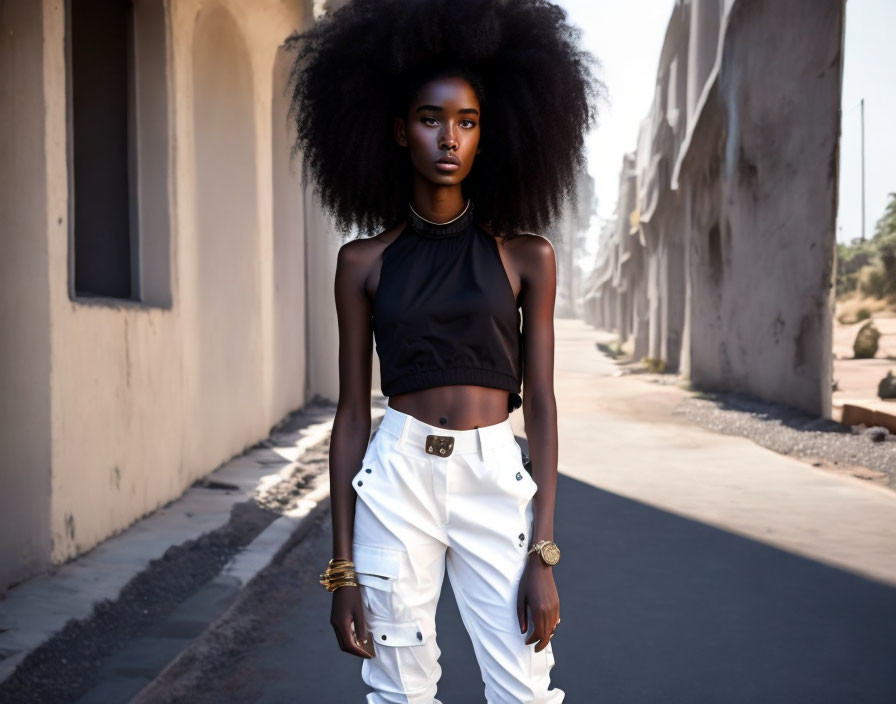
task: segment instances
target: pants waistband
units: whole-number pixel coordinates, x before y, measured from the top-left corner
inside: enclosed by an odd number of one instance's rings
[[[396,437],[399,446],[410,445],[425,451],[428,435],[448,436],[453,438],[451,454],[478,453],[487,453],[490,449],[504,446],[515,441],[509,417],[501,422],[472,429],[459,430],[430,425],[409,414],[400,411],[388,405],[377,430],[385,430]]]

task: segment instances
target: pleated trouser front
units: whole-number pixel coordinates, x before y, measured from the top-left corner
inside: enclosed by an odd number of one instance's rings
[[[389,406],[352,482],[357,498],[354,521],[353,553],[369,633],[373,636],[376,657],[362,662],[362,679],[373,691],[367,695],[367,704],[441,704],[435,695],[441,672],[435,626],[435,613],[446,568],[479,665],[487,704],[556,704],[564,700],[564,691],[550,688],[550,670],[555,662],[550,644],[539,653],[524,643],[529,634],[520,634],[516,609],[518,586],[525,567],[532,526],[532,498],[538,486],[524,468],[509,418],[500,423],[469,430],[454,430],[430,425]],[[426,451],[427,435],[450,436],[451,449],[445,457]]]

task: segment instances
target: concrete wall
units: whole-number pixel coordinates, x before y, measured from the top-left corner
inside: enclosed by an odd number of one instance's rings
[[[581,234],[588,229],[591,217],[596,209],[593,178],[583,168],[575,176],[575,198],[569,198],[564,201],[561,214],[545,233],[553,242],[557,264],[557,289],[555,311],[556,317],[582,317],[580,269],[577,261],[581,256],[585,242]]]
[[[635,357],[658,357],[702,388],[741,391],[829,416],[831,393],[831,328],[844,0],[793,0],[784,4],[766,0],[680,0],[673,11],[661,54],[654,102],[635,151],[626,157],[624,172],[634,171],[637,198],[632,202],[629,181],[621,183],[616,234],[601,246],[585,300],[589,323],[635,336]],[[641,248],[633,249],[625,234],[626,220],[639,231]],[[642,292],[646,292],[648,325],[642,325]]]
[[[137,50],[163,61],[165,131],[162,139],[150,129],[141,159],[141,244],[162,257],[145,255],[140,300],[74,297],[71,282],[71,170],[67,107],[66,8],[62,0],[8,0],[0,5],[3,30],[0,40],[0,225],[6,246],[2,267],[2,367],[4,376],[2,492],[0,496],[0,590],[52,562],[61,562],[86,550],[182,493],[193,481],[265,435],[290,410],[303,405],[317,387],[334,398],[335,368],[325,368],[314,381],[305,378],[315,356],[332,356],[331,341],[306,339],[308,298],[332,299],[332,253],[307,241],[333,239],[324,222],[309,216],[296,164],[289,164],[285,96],[281,90],[289,60],[279,45],[293,30],[301,30],[312,18],[310,1],[171,0],[166,3],[137,0],[137,10],[151,13]],[[311,288],[305,270],[320,272]],[[155,188],[161,169],[163,190]]]
[[[749,391],[762,398],[793,404],[828,416],[831,402],[831,327],[836,204],[843,11],[842,2],[776,2],[755,0],[736,3],[728,17],[726,46],[721,65],[689,150],[682,160],[679,179],[685,182],[686,226],[690,236],[687,251],[690,375],[696,385]],[[777,27],[799,28],[785,41],[770,41],[770,33]],[[774,76],[774,91],[757,79]]]

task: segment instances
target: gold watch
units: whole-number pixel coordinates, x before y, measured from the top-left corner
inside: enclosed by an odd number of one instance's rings
[[[537,552],[545,563],[552,566],[558,564],[560,557],[560,551],[557,545],[553,541],[543,540],[536,543],[529,549],[528,553]]]

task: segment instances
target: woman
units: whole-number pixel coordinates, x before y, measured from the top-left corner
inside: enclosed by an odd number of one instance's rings
[[[559,7],[543,0],[354,0],[292,40],[300,47],[291,76],[297,136],[293,154],[303,151],[303,174],[312,176],[323,204],[343,231],[355,226],[370,235],[344,243],[338,253],[334,286],[339,330],[339,396],[330,445],[333,558],[320,580],[333,594],[331,620],[341,650],[363,658],[362,678],[372,689],[367,702],[434,703],[440,672],[434,614],[446,569],[474,647],[489,704],[561,702],[565,693],[548,685],[553,661],[550,641],[561,618],[552,568],[560,556],[553,535],[557,456],[557,412],[553,389],[553,314],[557,265],[550,241],[534,233],[556,216],[582,162],[583,136],[595,118],[594,98],[600,85],[589,70],[594,58],[577,48],[578,34]],[[372,340],[380,359],[382,389],[389,402],[374,438],[369,441]],[[507,414],[522,404],[533,470],[527,472]]]

